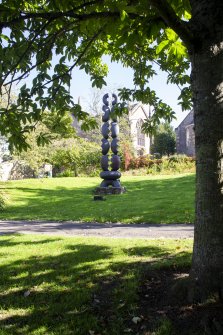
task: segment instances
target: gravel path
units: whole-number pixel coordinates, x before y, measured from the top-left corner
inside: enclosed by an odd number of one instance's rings
[[[72,236],[95,236],[119,238],[142,238],[146,239],[153,238],[193,238],[194,228],[192,224],[168,224],[164,225],[156,224],[132,224],[110,223],[105,224],[97,223],[85,223],[66,221],[68,222],[39,221],[0,221],[0,235],[12,233],[33,234],[40,234]]]

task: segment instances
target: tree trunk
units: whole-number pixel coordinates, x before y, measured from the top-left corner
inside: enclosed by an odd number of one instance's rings
[[[217,293],[223,296],[223,37],[222,4],[218,5],[221,1],[200,0],[202,1],[191,1],[192,5],[192,9],[194,29],[196,37],[196,43],[191,54],[192,72],[191,78],[193,95],[196,153],[196,213],[193,258],[190,276],[193,283],[189,298],[194,300],[205,300],[210,294]]]

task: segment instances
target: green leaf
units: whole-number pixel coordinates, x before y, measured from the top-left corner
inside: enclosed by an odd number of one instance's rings
[[[162,50],[168,46],[169,42],[169,40],[163,40],[156,48],[156,54],[159,54]]]
[[[178,39],[178,35],[171,29],[169,28],[165,30],[165,32],[169,41],[176,41]]]
[[[120,13],[120,17],[121,21],[123,21],[127,18],[125,17],[128,17],[128,15],[126,11],[125,10],[121,10]]]

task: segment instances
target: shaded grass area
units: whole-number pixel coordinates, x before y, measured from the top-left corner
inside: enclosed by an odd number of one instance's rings
[[[108,335],[123,334],[134,331],[135,324],[132,319],[139,316],[140,311],[138,307],[140,303],[138,292],[143,273],[150,273],[150,277],[154,277],[153,272],[157,269],[181,269],[189,266],[191,261],[192,240],[120,240],[96,238],[65,238],[38,236],[9,235],[0,237],[0,253],[1,257],[0,272],[0,335],[7,335],[27,334],[70,335],[103,334]],[[147,330],[144,325],[139,334],[146,334]]]
[[[57,220],[74,220],[83,221],[137,223],[145,222],[154,223],[171,223],[186,222],[191,223],[194,219],[194,175],[177,175],[173,176],[128,176],[122,178],[122,184],[128,189],[125,194],[119,195],[107,196],[105,201],[93,201],[93,191],[100,183],[100,178],[74,178],[36,179],[15,181],[11,181],[6,183],[1,183],[1,187],[5,189],[10,199],[7,208],[0,215],[0,219]]]

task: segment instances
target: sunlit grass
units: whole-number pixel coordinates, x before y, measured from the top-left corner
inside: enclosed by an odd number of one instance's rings
[[[93,191],[100,183],[100,178],[69,178],[37,179],[14,181],[5,183],[1,183],[1,187],[7,192],[9,199],[8,207],[4,211],[0,213],[0,218],[4,219],[55,220],[69,220],[107,222],[121,222],[125,223],[140,222],[168,223],[185,222],[193,222],[194,218],[194,175],[175,175],[173,176],[127,176],[122,178],[122,184],[127,188],[127,192],[121,195],[107,196],[105,201],[93,201]]]
[[[140,282],[140,276],[144,269],[168,267],[182,267],[189,266],[191,259],[192,240],[172,240],[168,239],[150,240],[87,238],[80,237],[74,238],[51,237],[34,235],[24,236],[14,235],[0,236],[0,253],[1,257],[0,272],[0,335],[6,335],[29,334],[66,335],[70,334],[75,335],[98,334],[114,335],[124,333],[126,323],[131,322],[131,318],[135,315],[138,301],[137,292]],[[102,313],[107,313],[108,319],[105,324]]]

